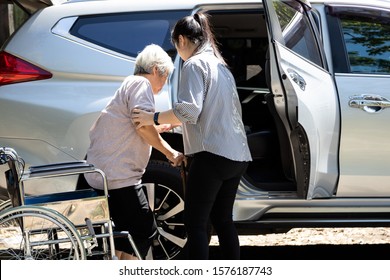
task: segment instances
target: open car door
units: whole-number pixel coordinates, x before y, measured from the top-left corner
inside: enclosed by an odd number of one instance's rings
[[[336,189],[338,177],[338,167],[339,117],[339,108],[336,89],[333,78],[327,69],[323,52],[313,19],[310,14],[310,2],[303,0],[263,0],[268,28],[269,36],[269,68],[271,79],[270,87],[277,113],[280,117],[286,130],[291,145],[297,191],[297,195],[302,198],[322,198],[332,196]]]

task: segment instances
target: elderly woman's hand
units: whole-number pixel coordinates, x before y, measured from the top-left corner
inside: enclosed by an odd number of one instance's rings
[[[153,117],[154,113],[152,112],[150,112],[136,108],[132,110],[132,120],[134,124],[135,124],[137,129],[141,127],[149,125],[153,125],[154,123]]]
[[[177,151],[173,151],[175,152],[168,156],[167,157],[167,158],[171,164],[171,165],[176,167],[177,166],[181,166],[181,164],[187,165],[187,158],[181,153]]]
[[[169,131],[173,129],[173,125],[169,124],[161,124],[157,126],[155,126],[156,130],[160,133],[163,133]]]

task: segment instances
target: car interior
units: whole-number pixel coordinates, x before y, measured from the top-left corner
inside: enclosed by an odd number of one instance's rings
[[[258,10],[251,11],[209,11],[211,23],[222,54],[230,68],[235,78],[239,96],[242,106],[243,119],[253,160],[250,165],[244,177],[248,183],[260,190],[269,191],[292,191],[296,190],[293,171],[291,151],[287,135],[276,111],[272,95],[269,88],[268,41],[266,24],[262,13]]]

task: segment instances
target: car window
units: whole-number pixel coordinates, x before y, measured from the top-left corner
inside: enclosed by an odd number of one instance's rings
[[[376,21],[362,17],[342,17],[340,21],[346,48],[348,55],[351,73],[363,73],[390,74],[390,24],[380,22],[380,20]]]
[[[285,46],[314,63],[321,66],[322,64],[320,55],[313,31],[312,31],[310,22],[301,4],[295,1],[289,0],[288,1],[274,0],[273,3],[282,31],[284,42],[282,42]]]
[[[159,45],[173,57],[176,52],[170,41],[170,34],[171,30],[178,19],[190,13],[189,11],[170,11],[168,12],[129,13],[86,16],[79,17],[70,31],[72,35],[100,46],[129,56],[136,57],[139,52],[147,45],[153,43]]]
[[[386,74],[390,74],[390,11],[367,7],[363,8],[362,7],[329,5],[327,8],[328,15],[328,23],[334,68],[335,72],[346,73]]]

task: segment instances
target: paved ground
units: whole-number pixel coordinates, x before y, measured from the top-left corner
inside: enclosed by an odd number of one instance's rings
[[[320,245],[309,245],[301,246],[295,245],[273,246],[241,246],[241,260],[320,260],[390,260],[390,244],[365,244],[339,245]],[[219,260],[221,259],[218,251],[218,247],[214,246],[210,246],[210,259]]]
[[[286,233],[272,234],[260,235],[240,236],[240,242],[241,246],[269,246],[292,245],[296,245],[337,244],[390,244],[390,228],[379,227],[381,228],[299,228],[293,229]],[[218,239],[214,235],[211,240],[211,245],[218,245]]]
[[[309,229],[298,228],[290,230],[288,233],[262,235],[240,236],[241,252],[241,259],[246,260],[322,260],[326,259],[331,260],[369,260],[390,259],[390,228],[327,228]],[[217,237],[213,236],[211,240],[211,246],[210,255],[211,259],[220,259],[217,246],[218,242]]]

